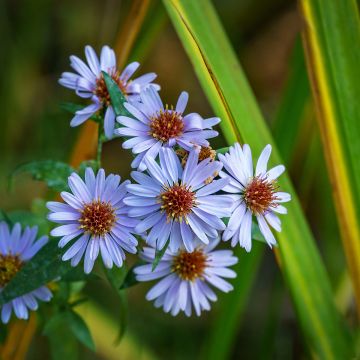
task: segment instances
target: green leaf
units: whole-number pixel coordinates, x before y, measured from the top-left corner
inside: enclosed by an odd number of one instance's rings
[[[122,290],[133,286],[139,283],[138,282],[136,279],[136,276],[134,272],[134,268],[140,265],[138,264],[136,264],[130,268],[127,272],[124,280],[119,289]]]
[[[120,269],[115,266],[111,269],[108,269],[104,267],[104,271],[107,278],[110,284],[116,293],[118,297],[119,303],[119,332],[117,337],[115,340],[115,344],[118,344],[121,340],[126,330],[127,326],[127,305],[126,296],[125,292],[121,290],[123,284],[126,277],[126,269],[124,265]]]
[[[289,78],[280,105],[276,114],[273,126],[273,135],[284,163],[288,165],[294,154],[295,144],[302,126],[306,111],[311,99],[310,96],[310,88],[306,68],[304,54],[300,39],[297,39],[293,52],[291,61]]]
[[[65,314],[66,320],[71,331],[76,338],[87,347],[91,350],[95,352],[95,345],[90,332],[86,324],[82,318],[75,312],[71,310],[65,312]]]
[[[58,243],[55,239],[47,243],[31,260],[25,264],[22,268],[6,286],[5,286],[0,294],[0,306],[12,300],[17,297],[30,292],[46,284],[51,281],[75,270],[71,267],[70,262],[66,262],[61,259],[64,250],[58,248]]]
[[[79,350],[78,345],[76,338],[69,329],[69,325],[66,317],[63,311],[57,313],[47,321],[43,329],[43,334],[47,336],[49,340],[52,360],[76,360],[79,358],[78,355]]]
[[[69,189],[68,184],[68,178],[75,170],[69,165],[65,163],[57,161],[49,160],[45,160],[41,161],[37,161],[31,162],[21,165],[11,174],[10,179],[10,183],[17,175],[27,173],[31,174],[34,180],[43,181],[46,183],[49,188],[54,190],[58,192],[65,191]]]
[[[111,102],[111,106],[112,104],[116,116],[124,115],[125,116],[131,116],[131,115],[126,109],[123,104],[127,101],[125,97],[121,91],[119,87],[111,77],[112,76],[108,75],[105,71],[102,71],[103,76],[110,96]]]
[[[164,255],[169,245],[170,241],[170,236],[169,238],[166,242],[164,246],[161,250],[156,249],[155,256],[154,260],[152,264],[152,271],[154,271],[158,265],[160,261]]]
[[[88,161],[83,161],[80,165],[78,169],[78,173],[80,177],[84,178],[85,174],[85,171],[87,167],[89,167],[93,169],[95,173],[98,169],[98,164],[96,160],[86,160]]]
[[[318,113],[319,128],[322,136],[323,145],[329,173],[333,189],[333,193],[347,262],[353,285],[358,310],[360,314],[360,175],[360,125],[360,105],[357,97],[360,92],[360,69],[359,65],[360,49],[358,45],[360,41],[360,24],[357,4],[355,0],[332,1],[316,0],[312,1],[304,0],[300,2],[304,20],[303,36],[308,65],[315,103]]]
[[[60,102],[60,107],[64,110],[72,114],[74,114],[78,111],[84,109],[85,106],[79,104],[68,102],[62,102],[61,104]],[[102,119],[103,118],[99,115],[94,114],[89,118],[96,122],[100,122]]]
[[[258,156],[267,143],[273,145],[273,153],[269,166],[282,163],[280,156],[236,56],[232,49],[210,1],[204,0],[193,1],[185,0],[162,1],[163,2],[194,67],[201,84],[217,116],[222,118],[220,125],[223,133],[229,144],[241,140],[251,144],[254,155]],[[279,250],[279,258],[284,275],[291,294],[300,325],[311,350],[320,358],[340,358],[350,356],[351,348],[349,334],[335,306],[329,280],[314,240],[289,177],[285,174],[279,181],[281,188],[292,195],[292,201],[287,205],[288,215],[283,218],[283,230],[278,234]],[[228,353],[228,347],[220,345],[224,354]],[[231,296],[238,296],[235,291]]]
[[[72,114],[74,114],[78,111],[83,109],[85,107],[82,105],[70,102],[63,102],[61,103],[60,104],[60,108]]]

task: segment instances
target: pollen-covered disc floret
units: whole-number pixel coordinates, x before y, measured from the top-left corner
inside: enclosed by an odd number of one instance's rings
[[[149,126],[150,128],[150,133],[152,137],[164,143],[168,142],[170,139],[179,137],[183,134],[184,128],[184,123],[181,114],[173,110],[166,108],[164,111],[160,109],[159,113],[151,117]]]
[[[275,213],[286,214],[287,209],[279,203],[290,201],[291,197],[288,193],[278,192],[277,178],[284,172],[285,168],[283,165],[279,165],[267,171],[267,165],[271,152],[271,146],[267,145],[262,152],[259,158],[254,172],[251,152],[250,147],[246,144],[242,147],[237,143],[229,148],[229,152],[223,155],[219,154],[219,158],[224,165],[225,171],[219,173],[222,178],[227,178],[231,181],[223,190],[233,194],[235,202],[234,208],[227,227],[223,234],[224,241],[231,239],[231,245],[234,246],[238,243],[248,251],[251,251],[251,247],[252,215],[256,216],[260,231],[261,231],[270,247],[276,243],[275,238],[270,229],[269,225],[277,231],[281,231],[281,221]]]
[[[218,135],[217,131],[211,130],[213,126],[220,122],[220,118],[215,118],[203,119],[199,114],[193,113],[183,115],[185,109],[188,101],[188,95],[185,91],[181,93],[177,102],[175,109],[164,106],[160,97],[154,88],[151,86],[140,92],[141,102],[125,103],[124,105],[132,117],[122,116],[117,117],[117,121],[123,126],[115,130],[115,134],[130,138],[122,144],[124,149],[132,149],[132,152],[137,155],[132,164],[132,168],[137,168],[141,171],[146,169],[145,157],[155,159],[162,147],[173,147],[177,145],[189,151],[194,147],[209,146],[207,139],[212,138]]]
[[[93,92],[98,98],[102,103],[103,105],[107,106],[107,107],[111,105],[111,102],[110,95],[107,88],[103,74],[101,73],[99,77],[96,80],[96,86]],[[114,69],[109,73],[109,74],[114,82],[118,85],[121,91],[125,96],[128,95],[127,87],[127,83],[122,81],[120,77],[121,75],[119,71]]]
[[[260,176],[255,176],[247,185],[244,190],[243,195],[245,203],[247,208],[251,210],[253,214],[258,215],[264,214],[268,210],[270,206],[274,207],[278,206],[276,202],[277,198],[275,194],[277,189],[276,181],[268,181],[267,179]]]
[[[195,248],[195,239],[199,238],[205,245],[218,236],[218,231],[224,230],[225,226],[221,218],[230,216],[233,200],[228,195],[216,195],[216,193],[229,183],[228,179],[213,180],[209,185],[208,179],[216,176],[222,167],[220,162],[208,159],[198,162],[198,149],[193,149],[190,153],[184,169],[181,165],[180,161],[173,149],[169,148],[162,148],[159,154],[160,165],[151,158],[146,159],[147,174],[135,171],[131,175],[138,184],[128,184],[127,189],[130,195],[123,200],[130,207],[129,216],[141,219],[135,230],[140,233],[148,231],[146,238],[147,243],[161,250],[170,238],[169,247],[173,252],[184,246],[187,251],[192,252]]]
[[[183,280],[192,281],[198,278],[203,278],[205,267],[206,269],[207,256],[202,249],[197,248],[192,252],[188,252],[183,250],[179,251],[177,255],[173,259],[172,271],[173,271]]]
[[[37,227],[26,227],[23,232],[19,223],[15,224],[12,231],[5,222],[0,222],[0,294],[2,290],[31,258],[45,245],[48,240],[46,236],[40,237],[37,241]],[[26,294],[18,297],[0,307],[1,311],[1,321],[6,324],[11,316],[12,310],[19,319],[28,319],[28,310],[36,310],[38,307],[38,300],[45,301],[49,301],[53,295],[46,286],[42,286],[37,289]]]
[[[159,196],[161,203],[161,208],[166,212],[168,219],[174,219],[180,221],[184,218],[191,213],[192,209],[196,206],[195,195],[191,190],[184,185],[175,184],[172,186],[164,189],[164,190]]]
[[[110,202],[106,202],[98,200],[95,200],[90,203],[84,205],[81,211],[81,216],[79,220],[80,226],[84,231],[94,236],[103,236],[110,232],[116,220],[115,209]]]
[[[155,248],[145,247],[139,256],[149,264],[136,267],[134,270],[137,281],[144,281],[159,280],[157,284],[152,287],[145,297],[150,301],[155,300],[154,306],[163,308],[165,312],[169,312],[175,317],[180,311],[184,311],[187,316],[191,316],[193,309],[198,317],[202,311],[210,311],[210,302],[218,299],[212,288],[212,286],[224,292],[228,292],[233,289],[232,285],[222,278],[232,278],[236,277],[236,273],[227,267],[236,264],[238,260],[230,250],[213,250],[218,243],[217,239],[209,245],[205,246],[197,246],[193,252],[187,252],[184,248],[174,252],[167,250],[154,271],[152,271],[152,264],[155,258]]]
[[[120,176],[111,174],[106,177],[103,169],[99,170],[96,176],[91,168],[87,168],[85,172],[85,182],[75,173],[70,176],[68,182],[72,193],[62,191],[61,195],[66,204],[57,202],[48,202],[47,206],[51,212],[48,216],[49,220],[62,224],[51,231],[51,235],[62,237],[59,243],[59,247],[64,247],[71,241],[76,239],[61,258],[65,261],[71,259],[71,266],[77,266],[84,256],[84,269],[86,273],[91,272],[99,252],[106,267],[110,268],[114,265],[121,267],[125,258],[125,250],[131,253],[136,253],[137,241],[133,234],[138,221],[128,216],[128,207],[124,204],[123,199],[127,195],[126,186],[131,183],[127,180],[120,184]]]
[[[200,162],[204,160],[209,158],[211,160],[209,161],[214,161],[216,157],[216,151],[211,148],[213,147],[209,146],[201,146],[200,148],[199,157],[198,161]],[[179,157],[180,157],[182,166],[186,166],[185,165],[188,158],[189,152],[183,149],[178,149],[176,152]]]
[[[117,69],[115,51],[107,46],[103,46],[99,59],[94,50],[90,45],[85,47],[86,64],[79,58],[75,56],[70,56],[70,65],[77,73],[64,72],[61,76],[59,83],[65,87],[75,90],[76,94],[83,98],[91,98],[92,104],[81,110],[77,111],[70,124],[73,127],[80,125],[101,109],[105,109],[104,124],[105,135],[109,138],[113,136],[115,121],[115,114],[110,102],[110,96],[108,92],[102,72],[103,71],[107,72],[118,86],[129,102],[140,101],[140,91],[144,89],[151,84],[157,91],[161,87],[151,82],[156,78],[156,74],[152,73],[148,73],[130,81],[130,79],[140,65],[137,61],[130,64],[121,72]]]

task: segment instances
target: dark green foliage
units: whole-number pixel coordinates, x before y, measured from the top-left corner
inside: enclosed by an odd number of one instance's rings
[[[43,160],[41,161],[35,161],[31,162],[21,165],[14,170],[10,177],[10,182],[17,176],[21,174],[28,173],[32,176],[33,180],[44,181],[50,189],[60,192],[60,191],[64,191],[69,190],[67,180],[71,173],[75,171],[71,166],[65,163],[57,161],[49,160]]]

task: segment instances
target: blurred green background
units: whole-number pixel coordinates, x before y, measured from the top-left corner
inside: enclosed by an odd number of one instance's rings
[[[25,176],[18,177],[11,192],[8,188],[8,176],[18,165],[31,160],[51,159],[67,161],[81,128],[69,128],[71,116],[59,107],[63,101],[80,102],[75,94],[57,84],[61,72],[70,70],[68,58],[72,53],[83,58],[84,45],[91,44],[98,52],[103,44],[115,45],[133,1],[99,0],[58,1],[52,0],[6,0],[0,2],[0,30],[1,34],[0,69],[0,105],[1,109],[0,152],[0,207],[6,211],[30,208],[33,200],[46,195],[46,187]],[[295,117],[301,118],[292,143],[292,150],[283,155],[317,240],[335,292],[342,299],[342,270],[345,266],[329,183],[308,86],[302,52],[297,44],[302,23],[295,1],[273,0],[215,0],[214,5],[244,68],[250,83],[264,114],[276,136],[279,130]],[[197,359],[206,353],[209,335],[227,295],[219,293],[219,300],[208,314],[203,314],[202,318],[179,316],[175,319],[155,308],[144,297],[149,284],[143,284],[130,289],[128,295],[127,331],[122,343],[114,348],[100,346],[96,355],[82,347],[78,354],[81,359],[136,359],[140,358],[169,359]],[[230,359],[302,359],[308,357],[289,296],[272,252],[267,249],[261,259],[244,312],[237,322],[237,334],[231,349]],[[174,103],[182,90],[187,90],[190,96],[188,111],[195,111],[207,118],[214,115],[201,89],[189,61],[161,3],[153,1],[138,42],[129,60],[137,60],[142,64],[137,74],[153,71],[157,73],[163,100],[169,104]],[[83,290],[94,302],[102,315],[98,317],[99,329],[105,324],[115,340],[119,313],[118,299],[105,282],[93,281]],[[106,170],[119,173],[125,178],[129,176],[131,154],[122,150],[120,140],[114,140],[104,146],[103,163]],[[29,359],[49,358],[49,348],[46,338],[39,332],[30,346]],[[283,107],[290,86],[300,89],[292,108]],[[85,309],[85,321],[91,321],[95,314]],[[225,146],[220,136],[213,144],[215,148]],[[353,318],[353,309],[351,305],[347,318]]]

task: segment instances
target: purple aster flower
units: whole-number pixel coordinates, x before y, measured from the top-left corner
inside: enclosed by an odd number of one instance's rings
[[[62,258],[65,262],[71,258],[71,266],[77,266],[84,254],[84,272],[89,274],[100,251],[104,265],[108,268],[112,268],[114,262],[116,266],[121,267],[125,258],[125,250],[131,253],[136,253],[137,240],[132,234],[138,221],[127,216],[129,210],[122,200],[127,195],[126,186],[131,182],[127,180],[120,184],[120,176],[111,174],[105,178],[105,171],[101,168],[96,176],[91,168],[87,168],[85,172],[85,183],[75,172],[69,177],[68,183],[72,193],[62,191],[61,196],[66,203],[48,202],[47,207],[52,212],[48,215],[48,219],[62,225],[50,231],[52,236],[62,237],[59,243],[59,247],[63,247],[73,239],[78,238],[65,253]]]
[[[184,245],[187,251],[192,252],[195,247],[195,238],[198,237],[203,243],[208,244],[210,240],[216,238],[219,230],[224,230],[225,226],[221,218],[230,216],[233,203],[232,197],[225,195],[214,195],[229,183],[229,179],[213,180],[223,165],[218,161],[212,161],[208,158],[198,163],[198,149],[192,150],[183,169],[173,149],[164,148],[160,150],[160,166],[151,158],[145,158],[148,175],[134,170],[131,175],[138,184],[127,185],[127,190],[131,195],[124,198],[124,203],[131,207],[128,214],[132,217],[137,217],[143,220],[134,228],[139,234],[151,229],[146,238],[147,243],[156,248],[162,249],[170,237],[169,247],[173,252]]]
[[[227,173],[223,172],[219,173],[221,177],[230,179],[230,183],[223,190],[233,194],[235,205],[227,227],[223,234],[223,240],[227,241],[232,238],[231,245],[234,246],[238,243],[249,252],[252,246],[251,239],[252,216],[255,215],[260,229],[270,247],[276,244],[276,240],[269,227],[269,225],[277,231],[281,232],[281,223],[276,213],[283,214],[287,213],[286,208],[279,203],[291,201],[290,194],[278,191],[277,178],[284,172],[285,168],[283,165],[279,165],[267,171],[267,165],[271,152],[271,146],[267,145],[262,152],[258,160],[254,174],[252,157],[250,147],[246,144],[242,147],[237,143],[229,148],[229,152],[224,155],[219,154],[219,158],[224,165]]]
[[[206,139],[215,137],[219,134],[211,128],[220,122],[220,118],[215,118],[203,119],[199,114],[193,113],[183,116],[188,100],[188,95],[185,91],[181,93],[177,102],[175,109],[166,107],[164,108],[162,101],[159,95],[152,86],[140,92],[141,103],[125,103],[124,105],[129,112],[133,115],[135,119],[124,116],[117,117],[117,120],[123,127],[116,129],[115,133],[121,136],[131,137],[126,141],[122,145],[124,149],[132,149],[132,152],[137,155],[131,165],[133,168],[137,168],[141,171],[146,169],[144,157],[155,159],[162,147],[174,147],[176,144],[185,149],[189,150],[196,146],[208,146],[209,144]]]
[[[210,285],[219,289],[224,292],[228,292],[233,290],[233,286],[222,278],[235,278],[236,274],[233,270],[226,268],[237,263],[238,259],[234,256],[232,250],[220,250],[212,251],[219,241],[216,241],[205,247],[200,246],[189,252],[182,249],[176,252],[172,252],[168,249],[153,272],[152,270],[152,263],[155,257],[155,249],[146,247],[140,256],[149,264],[139,266],[134,269],[137,281],[148,281],[162,279],[146,294],[146,299],[150,301],[155,300],[155,307],[163,307],[164,311],[176,316],[180,311],[184,311],[187,316],[190,316],[194,307],[196,315],[200,316],[201,312],[210,310],[210,301],[216,301],[217,297]]]
[[[113,135],[115,120],[115,114],[110,102],[110,97],[101,71],[107,72],[118,85],[122,92],[130,102],[140,100],[139,95],[140,91],[148,86],[156,77],[156,73],[148,73],[133,80],[129,80],[141,64],[137,62],[131,62],[121,73],[116,66],[116,59],[114,50],[107,46],[103,46],[99,60],[92,46],[85,46],[85,54],[88,65],[79,58],[75,56],[70,56],[70,66],[78,73],[64,72],[58,82],[65,87],[75,90],[76,94],[84,98],[91,98],[92,104],[81,110],[77,111],[70,124],[73,128],[83,123],[99,110],[106,106],[104,121],[105,134],[110,139]],[[160,89],[158,85],[152,84],[156,89]]]
[[[48,242],[48,236],[42,236],[36,241],[38,227],[26,227],[23,232],[19,223],[15,224],[11,232],[6,222],[0,222],[0,292],[10,281],[23,266],[28,261]],[[16,298],[2,306],[1,311],[1,321],[7,324],[11,316],[13,310],[17,318],[22,319],[28,319],[28,310],[37,310],[38,306],[38,300],[45,301],[49,301],[52,295],[49,289],[45,285],[31,292]]]

